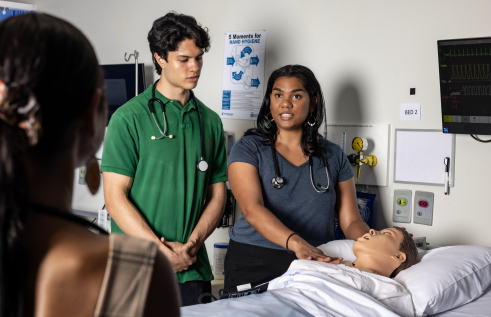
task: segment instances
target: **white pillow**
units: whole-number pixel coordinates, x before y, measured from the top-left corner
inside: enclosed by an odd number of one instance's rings
[[[491,248],[478,246],[451,246],[433,249],[426,252],[419,263],[399,273],[394,279],[403,285],[411,293],[415,310],[417,316],[433,315],[465,304],[479,297],[491,283]]]
[[[353,240],[335,240],[319,246],[317,247],[323,251],[325,255],[329,256],[338,257],[342,257],[344,261],[349,261],[353,262],[356,258],[352,250],[353,244],[356,242]]]

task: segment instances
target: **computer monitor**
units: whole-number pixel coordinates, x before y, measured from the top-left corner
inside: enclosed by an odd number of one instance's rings
[[[108,112],[108,122],[115,111],[122,105],[135,96],[135,64],[128,63],[126,64],[100,65],[103,67],[109,111]],[[144,65],[143,63],[138,63],[138,94],[142,93],[147,88],[145,80]]]
[[[438,55],[441,101],[443,133],[466,134],[491,135],[491,37],[476,38],[445,40],[438,41]]]
[[[31,13],[31,12],[36,10],[36,5],[26,4],[7,1],[0,1],[0,22],[10,17],[25,14]]]

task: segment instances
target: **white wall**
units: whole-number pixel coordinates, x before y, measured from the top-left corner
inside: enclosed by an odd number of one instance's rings
[[[491,36],[491,1],[481,0],[425,0],[395,1],[387,0],[355,1],[273,0],[269,1],[183,0],[33,0],[40,10],[68,19],[81,29],[93,43],[101,63],[122,63],[124,53],[139,50],[141,62],[152,65],[146,37],[153,21],[170,10],[174,10],[195,16],[202,25],[209,28],[212,41],[211,50],[205,56],[205,64],[196,93],[209,107],[219,112],[221,104],[223,37],[225,31],[267,30],[266,77],[276,68],[289,63],[303,64],[313,69],[322,86],[326,99],[328,119],[329,123],[391,123],[389,187],[370,188],[370,192],[377,194],[376,207],[376,227],[380,228],[392,225],[392,202],[394,189],[425,190],[435,192],[435,206],[433,227],[411,224],[404,225],[416,236],[425,236],[430,243],[436,245],[461,244],[475,244],[491,246],[491,210],[489,203],[491,171],[485,164],[491,153],[491,144],[481,144],[464,135],[457,135],[456,148],[455,186],[449,196],[444,196],[442,187],[393,184],[394,128],[441,129],[437,51],[436,41],[440,39]],[[422,120],[417,122],[399,120],[400,103],[422,103]],[[223,119],[225,129],[240,135],[254,124],[250,121]],[[409,88],[416,87],[416,95],[410,97]]]

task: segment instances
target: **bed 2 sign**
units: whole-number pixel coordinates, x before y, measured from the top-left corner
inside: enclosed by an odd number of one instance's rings
[[[421,119],[421,105],[419,104],[401,104],[401,108],[400,119],[402,121],[408,120],[413,121],[420,121]]]

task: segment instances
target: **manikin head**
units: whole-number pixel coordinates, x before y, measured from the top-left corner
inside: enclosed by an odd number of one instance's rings
[[[357,258],[354,262],[355,267],[362,268],[367,268],[376,272],[381,275],[388,277],[395,277],[401,271],[408,268],[416,263],[418,253],[415,245],[409,233],[401,227],[393,227],[378,231],[371,229],[369,233],[365,234],[356,241],[353,246],[353,251]]]

